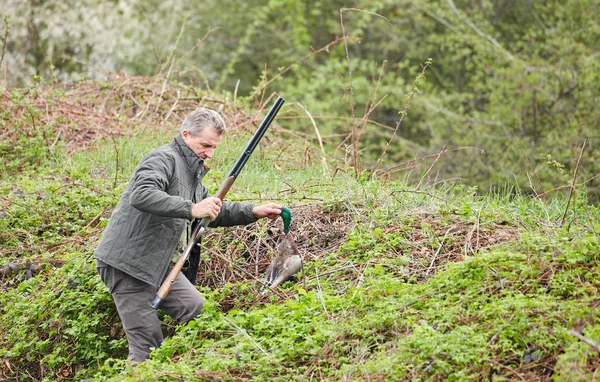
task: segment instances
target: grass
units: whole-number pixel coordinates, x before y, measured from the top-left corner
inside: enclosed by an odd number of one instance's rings
[[[67,143],[49,148],[38,134],[26,134],[26,117],[10,127],[11,137],[18,137],[19,150],[2,145],[4,171],[0,179],[0,268],[2,272],[0,302],[0,377],[7,379],[51,381],[92,377],[96,380],[307,380],[528,380],[587,381],[598,376],[600,331],[599,208],[587,204],[583,190],[577,190],[564,226],[559,225],[566,206],[566,198],[535,199],[508,188],[495,194],[479,195],[476,190],[458,184],[435,188],[411,186],[400,181],[381,182],[365,176],[355,179],[349,170],[331,160],[331,168],[341,167],[335,174],[323,174],[316,150],[273,129],[243,170],[228,198],[255,203],[274,201],[291,206],[293,214],[292,234],[305,260],[306,279],[283,284],[275,293],[260,297],[258,282],[274,253],[282,223],[262,221],[252,226],[213,230],[205,237],[198,286],[208,301],[204,315],[182,327],[161,314],[167,339],[148,361],[132,369],[126,360],[127,344],[110,295],[97,276],[91,256],[106,222],[139,158],[159,145],[171,141],[176,129],[136,130],[95,142],[85,151],[71,149]],[[233,129],[214,155],[206,184],[214,193],[249,139],[249,134]],[[593,344],[585,343],[569,333],[573,329]],[[14,112],[27,105],[11,104]],[[21,268],[8,272],[10,262]]]

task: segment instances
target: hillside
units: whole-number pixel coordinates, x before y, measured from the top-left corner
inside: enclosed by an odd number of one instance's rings
[[[273,257],[282,226],[280,220],[227,229],[213,229],[204,237],[198,284],[208,303],[202,316],[182,327],[161,314],[167,339],[150,360],[133,369],[127,361],[127,343],[111,297],[94,270],[93,250],[130,175],[141,156],[173,138],[184,115],[199,105],[219,110],[229,124],[228,135],[211,161],[205,184],[214,193],[275,98],[265,97],[260,105],[239,97],[236,101],[158,78],[115,77],[103,82],[84,82],[68,87],[40,85],[24,89],[5,89],[0,99],[1,152],[0,205],[0,379],[21,381],[104,380],[136,381],[249,380],[462,380],[584,381],[596,379],[600,362],[600,238],[600,208],[587,202],[585,190],[577,185],[569,194],[531,196],[507,185],[488,195],[447,180],[436,184],[403,182],[413,169],[429,174],[429,162],[390,179],[358,172],[320,149],[309,121],[302,131],[289,129],[285,121],[291,112],[285,106],[228,195],[229,199],[255,203],[274,201],[289,206],[293,213],[292,234],[305,261],[305,275],[262,297],[258,292],[265,269]]]

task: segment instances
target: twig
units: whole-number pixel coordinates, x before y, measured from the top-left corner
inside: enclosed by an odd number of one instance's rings
[[[358,176],[359,165],[358,160],[358,148],[357,125],[355,122],[354,97],[353,83],[351,63],[349,55],[348,45],[346,39],[346,33],[343,20],[343,11],[356,11],[380,17],[387,21],[391,25],[390,21],[386,18],[376,13],[370,12],[355,8],[340,8],[340,22],[342,31],[342,35],[344,38],[344,46],[348,67],[348,71],[350,95],[350,104],[352,123],[353,150],[351,158],[352,160],[352,164],[355,170],[355,175]]]
[[[317,292],[318,297],[321,302],[324,309],[326,315],[330,318],[332,318],[331,317],[328,312],[322,293],[322,289],[320,283],[319,277],[318,270],[319,269],[315,268],[316,278],[318,287]]]
[[[387,143],[383,151],[372,170],[373,174],[375,174],[387,151],[397,133],[400,126],[404,118],[407,114],[408,109],[412,100],[414,96],[418,91],[418,85],[421,79],[424,79],[425,72],[432,63],[432,59],[430,57],[422,67],[422,70],[413,83],[413,88],[410,94],[407,102],[404,109],[400,112],[401,116],[396,125],[393,133],[391,138]]]
[[[487,343],[486,346],[488,347],[495,341],[498,336],[502,331],[503,330],[509,326],[510,322],[514,319],[516,313],[515,311],[506,323],[493,335]]]
[[[344,121],[349,120],[352,118],[341,116],[333,116],[313,115],[313,118],[317,120],[319,119],[328,120],[337,120]],[[377,126],[390,131],[394,131],[394,127],[386,125],[380,122],[371,119],[367,119],[366,122],[373,125]],[[309,117],[297,116],[283,116],[276,119],[294,119],[307,118]],[[417,147],[421,148],[415,142],[410,142]],[[340,136],[345,134],[330,135],[333,136]]]
[[[352,265],[343,266],[323,273],[320,275],[323,276],[338,272],[344,270],[348,269],[352,269],[356,270],[356,268],[354,264],[350,264]],[[316,276],[314,277],[309,278],[309,281],[316,278]]]
[[[151,104],[151,100],[156,96],[154,89],[149,90],[152,94],[148,102],[146,102],[146,104],[143,110],[142,110],[133,118],[139,118],[139,120],[142,120],[149,109]],[[143,133],[145,129],[145,125],[142,129],[142,131]]]
[[[2,54],[0,58],[0,65],[1,67],[5,57],[6,54],[8,38],[10,34],[10,19],[8,15],[5,15],[4,18],[5,27],[5,31],[3,39],[3,45]],[[7,82],[7,63],[5,63],[4,70],[4,81]]]
[[[550,192],[551,192],[563,189],[564,188],[569,188],[572,186],[570,185],[564,185],[546,191],[544,194],[539,194],[537,197],[539,198]],[[582,186],[599,177],[600,177],[600,173],[599,173],[576,185],[581,186]]]
[[[576,150],[578,143],[579,145],[580,140],[580,136],[583,124],[583,122],[578,122],[578,126],[575,137],[575,144],[572,150],[572,160],[574,164],[576,161],[576,154],[577,156]]]
[[[506,369],[512,373],[516,376],[522,381],[526,381],[524,377],[516,371],[510,367],[502,364],[495,360],[490,360],[489,362],[495,365]]]
[[[341,37],[343,38],[336,37],[335,39],[326,45],[317,50],[314,50],[309,54],[292,63],[282,70],[280,71],[269,80],[265,82],[251,93],[249,97],[254,97],[264,90],[262,89],[265,88],[284,74],[296,66],[301,62],[305,61],[310,58],[321,52],[325,51],[329,52],[329,48],[337,44],[341,41],[345,41],[347,39],[356,39],[349,37]]]
[[[361,119],[358,125],[362,126],[360,132],[359,131],[354,138],[352,132],[348,134],[344,140],[337,145],[336,149],[340,148],[351,138],[353,138],[353,142],[356,142],[357,146],[356,147],[358,153],[358,142],[369,120],[368,118],[372,111],[388,96],[387,94],[381,98],[376,104],[372,105]]]
[[[454,227],[455,226],[451,227],[445,232],[444,236],[440,242],[440,244],[431,261],[430,265],[425,273],[425,275],[428,275],[430,271],[433,267],[436,259],[442,248],[444,244],[444,240],[445,240],[448,234]]]
[[[56,79],[53,72],[53,64],[51,58],[49,58],[41,43],[40,44],[40,39],[37,26],[34,22],[33,13],[26,21],[28,27],[28,31],[31,35],[27,36],[31,39],[32,37],[44,59],[44,61],[47,66],[48,73],[52,81]],[[37,67],[35,68],[41,73],[41,68]]]
[[[241,267],[234,263],[229,259],[224,256],[218,252],[213,252],[220,258],[228,263],[235,268],[236,268],[249,276],[253,279],[261,284],[265,287],[271,290],[272,293],[278,294],[279,297],[283,298],[285,297],[281,295],[278,290],[270,288],[265,282]]]
[[[578,332],[572,329],[571,328],[568,332],[568,333],[577,338],[583,342],[589,345],[595,349],[600,352],[600,344],[599,344],[594,341],[589,339]]]
[[[228,320],[225,316],[223,316],[223,320],[227,323],[235,328],[242,334],[246,337],[264,354],[268,357],[271,355],[261,347],[247,332],[247,331],[242,328],[236,324],[232,321]]]
[[[258,111],[257,113],[253,115],[252,119],[250,120],[253,124],[256,122],[255,118],[258,117],[259,113],[263,111],[267,106],[273,97],[277,96],[276,92],[271,93],[268,98],[264,101],[264,91],[261,96],[261,100],[259,103]],[[267,69],[265,64],[265,66],[264,71],[266,76]]]
[[[164,80],[160,94],[157,100],[157,104],[154,112],[156,115],[161,104],[161,100],[163,96],[172,71],[173,67],[175,63],[173,56],[185,29],[185,19],[182,24],[180,32],[177,38],[174,46],[169,56],[164,65],[161,69],[159,74],[161,74],[166,66],[170,62],[169,68]]]
[[[411,5],[420,10],[440,23],[449,29],[453,32],[457,32],[457,29],[447,21],[442,18],[436,14],[432,12],[429,11],[423,7],[422,7],[416,2],[412,2]]]
[[[477,221],[476,225],[477,223],[476,236],[477,234],[476,242],[476,246],[475,250],[476,254],[479,250],[480,238],[479,231],[480,233],[481,209],[480,207],[478,214]]]
[[[575,184],[577,175],[580,165],[581,159],[583,155],[587,142],[588,138],[586,137],[582,145],[579,157],[576,166],[574,170],[573,178],[571,183],[571,187],[568,198],[564,213],[563,214],[560,225],[563,226],[565,219],[571,200],[573,193],[575,189]]]
[[[431,170],[437,162],[441,156],[445,151],[445,147],[442,147],[442,150],[440,151],[435,159],[429,167],[425,173],[421,178],[416,188],[419,189],[422,183],[423,179],[425,179]]]
[[[168,112],[164,118],[164,121],[167,121],[172,113],[175,109],[180,99],[180,92],[177,88],[176,94],[177,92],[177,97],[173,105]]]
[[[237,94],[240,82],[240,79],[238,79],[235,86],[233,97],[233,105],[235,106],[236,104]]]
[[[514,60],[514,56],[510,53],[503,47],[493,37],[489,36],[484,33],[473,23],[465,16],[461,15],[459,11],[452,0],[447,0],[447,1],[451,8],[458,17],[464,20],[467,25],[473,29],[478,35],[486,39],[490,42],[495,46],[503,51],[508,57],[511,61]]]
[[[111,138],[113,142],[113,146],[115,151],[115,175],[113,185],[113,189],[117,188],[118,176],[120,168],[119,154],[120,152],[119,147],[118,149],[116,141],[113,136]]]
[[[189,50],[180,57],[175,64],[176,66],[187,56],[197,49],[199,45],[205,41],[211,33],[220,28],[217,28],[213,29],[209,26],[207,31],[203,37],[199,39],[195,45]]]
[[[516,141],[518,147],[521,152],[525,158],[526,161],[530,170],[532,171],[536,178],[543,194],[545,194],[544,188],[542,183],[539,177],[533,168],[529,159],[527,155],[524,151],[520,144],[519,140],[513,130],[511,132]],[[536,197],[538,195],[537,191],[532,187],[533,191],[536,193]]]
[[[477,218],[477,222],[475,222],[472,230],[466,235],[465,240],[465,244],[464,248],[465,257],[467,254],[467,249],[468,247],[473,255],[477,255],[477,253],[479,245],[479,227],[481,211],[480,207]],[[473,234],[476,230],[477,232],[477,241],[475,250],[473,250],[473,245],[472,247],[471,241]]]
[[[87,225],[79,230],[74,236],[74,238],[78,237],[81,233],[93,224],[104,212],[105,211],[102,211],[99,213],[92,219],[90,221]]]
[[[375,74],[373,76],[369,90],[369,95],[366,99],[371,100],[365,104],[365,110],[363,120],[370,114],[369,110],[373,104],[373,102],[376,98],[378,92],[385,66],[387,65],[387,59],[382,62],[381,68],[378,75],[377,80],[375,80]],[[361,134],[364,129],[364,125],[361,119],[362,130],[359,134]]]
[[[365,113],[361,119],[360,124],[361,128],[357,136],[357,141],[361,137],[368,123],[369,117],[373,111],[388,95],[383,96],[379,101],[374,104],[372,103],[376,98],[379,87],[381,83],[382,77],[385,67],[387,64],[387,60],[384,60],[382,64],[376,82],[373,78],[372,83],[375,82],[374,88],[371,86],[369,90],[369,97],[368,97],[371,101],[365,104]]]
[[[393,170],[410,165],[412,165],[416,162],[426,159],[438,156],[437,152],[436,154],[432,154],[426,155],[422,157],[399,163],[386,168],[382,172],[383,175],[390,172]],[[448,150],[443,151],[444,154],[464,149],[470,149],[479,151],[479,152],[484,154],[485,150],[475,147],[468,146],[460,147]]]
[[[397,192],[415,193],[419,194],[423,194],[441,201],[446,202],[446,199],[441,198],[433,195],[429,193],[421,191],[405,190],[394,190],[390,195],[390,196],[394,196],[392,195]]]
[[[321,159],[323,167],[325,171],[325,173],[329,174],[329,171],[326,158],[326,153],[324,148],[323,141],[318,128],[315,121],[312,116],[309,112],[300,102],[296,102],[297,105],[308,115],[311,122],[314,128],[319,144],[321,151],[322,156]]]
[[[148,31],[150,43],[151,43],[152,47],[153,54],[157,64],[160,65],[160,60],[157,53],[156,47],[154,43],[151,25],[148,25],[149,26]],[[150,21],[142,6],[141,6],[139,2],[137,2],[133,4],[136,4],[139,9],[146,20],[150,24]]]

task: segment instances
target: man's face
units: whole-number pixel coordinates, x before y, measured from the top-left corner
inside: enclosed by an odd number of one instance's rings
[[[209,127],[202,130],[199,135],[193,136],[185,129],[181,134],[184,141],[200,159],[206,160],[211,158],[214,150],[223,138],[222,135],[217,133],[214,129]]]

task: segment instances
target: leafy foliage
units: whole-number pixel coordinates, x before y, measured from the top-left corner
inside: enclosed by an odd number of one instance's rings
[[[212,232],[203,243],[206,250],[202,260],[207,276],[199,288],[209,301],[202,316],[181,327],[161,314],[167,338],[149,361],[132,368],[126,358],[126,341],[111,298],[97,275],[91,255],[107,219],[140,156],[170,139],[178,130],[165,116],[178,120],[191,105],[177,94],[194,98],[196,89],[181,85],[167,86],[162,99],[140,96],[164,87],[162,81],[128,79],[131,87],[120,82],[84,83],[67,98],[64,89],[40,85],[28,90],[7,90],[1,101],[11,113],[3,133],[13,144],[2,145],[4,170],[0,182],[0,328],[0,376],[5,379],[48,380],[91,378],[98,380],[298,380],[323,379],[438,380],[525,379],[590,380],[596,371],[600,356],[596,348],[571,335],[570,329],[594,343],[599,343],[598,306],[600,241],[598,237],[600,209],[587,202],[585,193],[577,189],[573,203],[558,194],[539,199],[509,187],[484,196],[474,187],[412,185],[394,180],[381,181],[364,172],[354,178],[343,164],[334,175],[324,171],[312,145],[275,126],[261,149],[256,152],[231,194],[236,200],[274,200],[290,206],[295,214],[292,232],[305,259],[306,280],[285,283],[273,295],[258,296],[256,279],[268,262],[277,224],[262,222],[253,228]],[[224,100],[218,100],[230,126],[236,126],[216,154],[206,185],[214,191],[247,137],[244,127],[258,116]],[[80,124],[84,113],[87,131]],[[179,98],[181,108],[172,107]]]
[[[197,86],[210,93],[213,87],[237,102],[261,102],[274,91],[304,106],[289,106],[289,128],[313,137],[314,128],[306,112],[313,115],[326,147],[330,148],[337,161],[348,163],[348,133],[359,130],[361,161],[351,164],[371,169],[381,155],[405,105],[412,81],[428,58],[434,60],[412,106],[382,164],[391,176],[413,168],[408,178],[416,183],[425,172],[430,183],[460,176],[464,183],[488,190],[503,186],[507,179],[535,195],[568,188],[584,138],[589,137],[576,183],[587,186],[590,199],[598,200],[598,157],[591,145],[598,138],[595,130],[600,118],[594,103],[598,96],[598,22],[593,1],[496,1],[448,0],[356,1],[351,7],[340,1],[265,0],[220,2],[212,0],[168,1],[142,0],[134,5],[116,1],[44,1],[31,3],[9,0],[3,10],[10,16],[8,37],[4,44],[6,73],[3,80],[11,85],[30,84],[45,78],[52,81],[71,81],[83,78],[106,78],[106,73],[122,71],[131,75],[160,75]],[[565,171],[547,163],[548,156]]]

